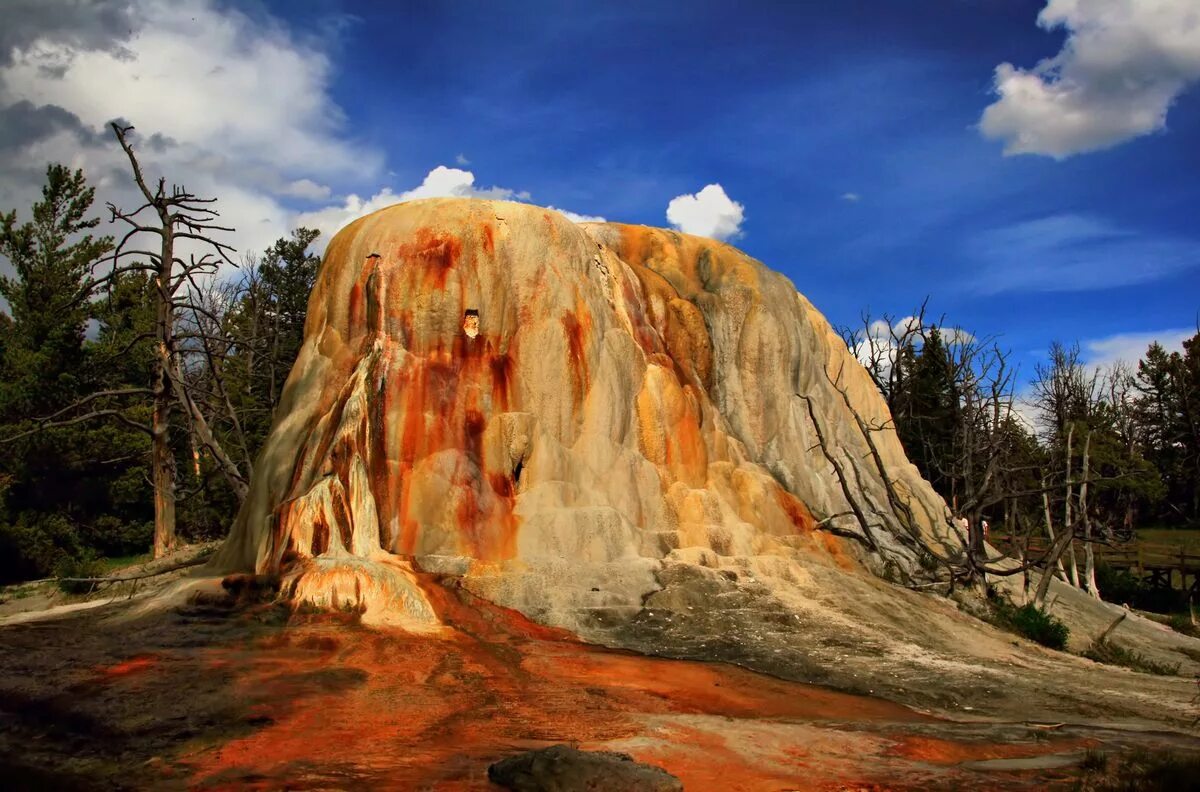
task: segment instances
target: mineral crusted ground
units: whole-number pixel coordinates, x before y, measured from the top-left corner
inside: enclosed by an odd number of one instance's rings
[[[881,700],[773,678],[726,664],[662,659],[597,647],[481,601],[451,580],[418,575],[417,582],[447,630],[435,637],[360,627],[350,614],[293,615],[275,605],[234,606],[214,594],[182,609],[130,617],[137,605],[117,603],[87,613],[0,627],[0,773],[6,789],[491,789],[486,768],[506,756],[559,743],[619,752],[669,771],[689,790],[981,789],[1070,788],[1083,752],[1092,747],[1115,752],[1143,746],[1188,748],[1188,738],[1075,723],[1057,726],[1014,719],[947,719]]]

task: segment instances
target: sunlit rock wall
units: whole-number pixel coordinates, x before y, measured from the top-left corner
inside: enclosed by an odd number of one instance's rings
[[[310,301],[305,343],[287,383],[274,426],[256,466],[250,494],[217,561],[222,568],[280,575],[291,595],[323,605],[364,609],[366,619],[420,629],[434,619],[409,567],[456,572],[476,592],[544,621],[584,632],[594,614],[636,609],[665,563],[715,566],[721,557],[770,558],[777,568],[799,553],[841,564],[903,573],[916,567],[912,533],[936,540],[943,530],[945,506],[904,457],[882,398],[828,323],[788,280],[727,244],[658,229],[612,224],[574,224],[554,211],[516,203],[434,198],[393,206],[356,221],[332,239]],[[867,427],[893,489],[890,495],[855,413]],[[870,520],[866,537],[845,493]]]

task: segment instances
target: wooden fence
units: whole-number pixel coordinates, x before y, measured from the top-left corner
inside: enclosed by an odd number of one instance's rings
[[[1109,545],[1096,542],[1093,547],[1097,563],[1102,563],[1113,569],[1127,571],[1143,579],[1152,587],[1170,588],[1177,578],[1183,589],[1200,598],[1200,550],[1173,544],[1137,541]],[[1048,542],[1043,538],[1030,540],[1028,552],[1034,558],[1044,555],[1048,549]],[[993,542],[1000,549],[1016,556],[1018,549],[1009,537],[994,537]],[[1080,546],[1077,542],[1077,554]]]

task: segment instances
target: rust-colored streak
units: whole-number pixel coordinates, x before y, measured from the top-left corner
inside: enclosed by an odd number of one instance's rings
[[[797,532],[806,534],[812,532],[816,526],[816,521],[806,506],[796,497],[781,487],[776,487],[775,492],[776,500],[791,521]]]
[[[494,229],[490,224],[484,223],[481,227],[483,242],[483,247],[486,254],[490,256],[494,254],[495,250]]]
[[[581,405],[589,386],[589,374],[585,346],[588,327],[577,312],[567,312],[562,315],[561,322],[567,343],[571,380],[575,403]]]
[[[311,556],[317,556],[323,554],[329,549],[329,525],[323,515],[313,520],[313,536],[311,546]]]
[[[427,229],[420,229],[414,234],[411,242],[407,242],[398,246],[396,252],[397,257],[408,266],[422,267],[422,279],[426,288],[444,290],[449,272],[456,266],[462,251],[461,242],[457,235],[440,233]]]
[[[510,354],[502,353],[488,359],[491,375],[493,407],[504,413],[509,410],[511,381],[513,376],[514,366],[514,361]]]
[[[159,658],[151,654],[140,654],[110,666],[99,669],[101,676],[109,678],[125,677],[148,671],[159,664]]]
[[[332,501],[333,519],[338,531],[342,547],[348,549],[352,547],[352,525],[350,511],[344,499],[345,484],[342,488],[337,491]]]
[[[946,739],[916,735],[896,736],[891,752],[893,755],[938,765],[955,765],[963,762],[1036,756],[1046,751],[1034,743],[1002,744],[977,740],[962,742]],[[1056,741],[1056,752],[1077,750],[1088,746],[1091,741],[1081,738],[1067,738]]]
[[[388,457],[388,413],[391,403],[388,381],[390,356],[386,356],[379,364],[379,370],[373,372],[378,383],[368,407],[369,411],[368,418],[369,434],[367,465],[370,489],[381,517],[378,528],[381,548],[390,548],[392,541],[390,516],[394,513],[396,486],[392,474],[394,469]]]
[[[502,473],[489,473],[488,476],[489,483],[493,491],[502,498],[511,498],[514,493],[514,485],[511,477]]]

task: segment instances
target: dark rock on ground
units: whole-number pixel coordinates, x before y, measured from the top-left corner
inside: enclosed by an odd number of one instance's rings
[[[679,779],[659,767],[636,762],[628,754],[603,751],[582,751],[566,745],[558,745],[524,753],[497,762],[489,767],[488,776],[492,782],[516,792],[681,792],[683,786]]]

